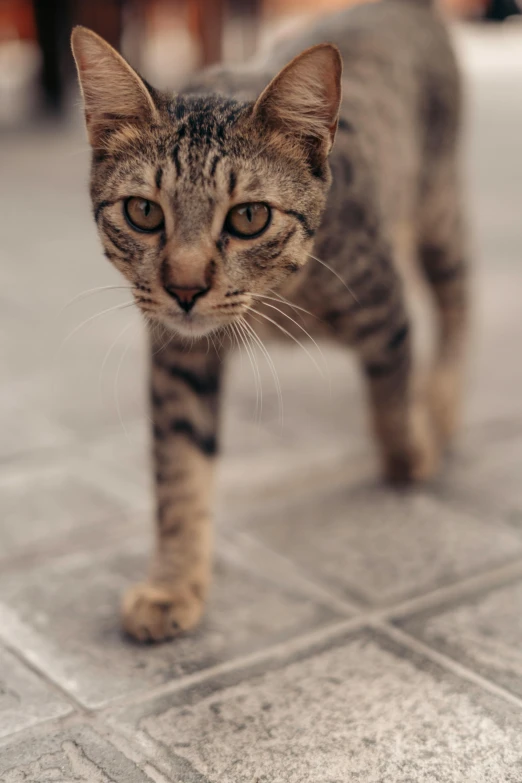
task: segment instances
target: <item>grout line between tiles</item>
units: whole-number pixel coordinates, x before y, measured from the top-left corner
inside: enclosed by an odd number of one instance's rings
[[[35,724],[18,729],[11,733],[0,738],[0,751],[8,746],[26,741],[35,740],[42,736],[46,736],[50,734],[65,729],[63,727],[74,726],[87,718],[82,713],[72,712],[65,715],[47,719]]]
[[[107,740],[129,760],[149,776],[154,783],[172,783],[158,767],[157,750],[154,742],[146,737],[144,742],[143,732],[126,732],[121,726],[108,726],[104,721],[94,720],[92,724],[93,728],[97,729]],[[141,747],[136,748],[136,734],[141,742]]]
[[[31,658],[26,656],[23,650],[15,646],[1,634],[0,636],[0,643],[2,647],[14,656],[23,666],[29,670],[41,680],[52,690],[58,693],[71,707],[75,711],[87,715],[91,714],[89,710],[77,700],[63,685],[58,682],[41,667],[32,661]],[[52,722],[56,718],[50,718]]]
[[[22,648],[15,645],[2,634],[0,638],[5,647],[38,676],[60,694],[75,711],[85,717],[101,716],[115,708],[138,703],[175,692],[220,675],[275,657],[288,655],[305,647],[333,636],[370,625],[383,625],[399,635],[404,633],[391,624],[396,617],[434,607],[449,599],[458,599],[481,588],[495,586],[522,574],[522,559],[487,573],[472,577],[449,587],[438,589],[429,594],[388,607],[364,610],[353,616],[353,605],[344,604],[346,613],[352,613],[351,617],[294,637],[258,651],[239,656],[149,690],[146,694],[138,693],[115,698],[107,704],[95,709],[89,708],[79,701],[58,681],[48,674],[44,667],[40,667]],[[335,599],[332,608],[344,605],[340,599]],[[330,596],[320,588],[324,600],[328,600]],[[441,656],[444,661],[451,660]],[[463,666],[462,671],[469,671]],[[433,651],[434,655],[442,655]]]
[[[390,619],[394,618],[403,617],[434,608],[451,600],[458,600],[474,593],[479,593],[483,589],[492,588],[503,585],[522,575],[522,557],[513,561],[464,578],[450,585],[440,587],[419,596],[412,597],[370,613],[372,615]]]
[[[96,715],[102,716],[116,709],[145,702],[183,690],[215,677],[248,667],[272,658],[283,658],[308,646],[326,640],[330,637],[354,630],[369,624],[367,616],[360,616],[328,625],[275,644],[261,650],[255,651],[215,665],[175,680],[150,689],[146,693],[142,692],[116,698],[96,711]]]
[[[290,575],[283,578],[290,587],[294,581],[296,586],[300,586],[305,590],[309,597],[326,604],[332,609],[352,617],[368,611],[368,607],[337,596],[326,587],[315,580],[294,561],[269,547],[249,532],[242,530],[233,530],[226,533],[222,539],[228,546],[233,541],[244,542],[255,547],[268,558],[281,567],[284,574]],[[255,573],[263,573],[263,571],[255,566],[248,564],[248,571]]]
[[[369,623],[374,628],[380,630],[393,639],[417,653],[422,655],[458,677],[474,684],[480,688],[522,710],[522,698],[518,697],[503,687],[493,682],[452,658],[438,651],[402,630],[384,621],[376,621]]]
[[[102,720],[98,720],[94,725],[106,732],[113,745],[151,777],[154,783],[173,783],[170,772],[161,752],[162,743],[153,739],[144,731],[140,729],[132,729],[123,725],[109,725]],[[138,744],[142,757],[135,751]]]
[[[522,575],[522,558],[489,569],[474,575],[465,577],[452,584],[435,588],[417,596],[409,597],[385,606],[373,606],[354,600],[353,594],[346,598],[338,595],[315,579],[297,563],[266,545],[250,532],[236,529],[233,533],[236,539],[251,542],[262,551],[291,572],[292,576],[320,600],[327,602],[330,608],[354,616],[373,618],[389,618],[402,617],[435,607],[450,600],[457,600],[485,588],[494,588]]]
[[[350,604],[346,604],[345,610],[352,615],[347,619],[313,630],[255,652],[226,661],[209,668],[181,678],[174,682],[164,684],[148,692],[145,697],[141,694],[120,697],[101,709],[98,714],[109,712],[113,707],[126,706],[170,694],[220,675],[255,664],[274,657],[290,655],[314,643],[324,641],[331,637],[368,626],[381,626],[397,630],[397,634],[404,633],[392,625],[393,619],[399,615],[434,607],[450,598],[458,599],[480,588],[504,583],[515,576],[522,575],[522,559],[513,563],[496,569],[492,572],[471,578],[448,588],[442,588],[427,595],[388,607],[366,610],[354,615]],[[443,660],[452,661],[433,650],[434,655],[440,655]],[[468,671],[474,676],[472,671],[462,667],[462,671]],[[480,681],[489,682],[476,674]],[[522,700],[516,700],[518,705],[522,707]],[[336,599],[335,606],[340,604]]]

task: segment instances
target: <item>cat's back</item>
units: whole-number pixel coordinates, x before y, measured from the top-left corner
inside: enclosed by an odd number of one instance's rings
[[[403,138],[401,144],[415,145],[419,143],[429,151],[440,143],[454,145],[460,117],[460,86],[458,69],[447,28],[430,0],[381,0],[349,7],[339,12],[323,16],[311,24],[275,40],[266,50],[246,64],[209,69],[195,76],[186,87],[187,92],[215,92],[253,101],[283,66],[306,48],[325,42],[336,44],[343,58],[343,99],[340,118],[360,126],[371,135],[386,126],[389,135]]]
[[[305,48],[327,41],[338,46],[346,66],[363,61],[367,62],[377,57],[381,63],[388,63],[435,67],[442,61],[449,71],[455,72],[455,65],[446,27],[431,0],[381,0],[377,2],[364,2],[322,17],[298,32],[275,41],[265,55],[266,62],[272,63],[275,71]]]
[[[372,108],[392,95],[394,105],[406,107],[407,122],[422,125],[421,134],[430,132],[434,125],[443,124],[445,132],[455,132],[460,113],[460,77],[449,34],[445,24],[430,0],[381,0],[377,2],[363,3],[323,17],[297,35],[278,42],[265,56],[266,63],[270,62],[275,71],[305,48],[324,42],[334,43],[340,50],[344,65],[343,82],[344,106],[356,103],[358,109]],[[438,126],[433,132],[441,133]]]

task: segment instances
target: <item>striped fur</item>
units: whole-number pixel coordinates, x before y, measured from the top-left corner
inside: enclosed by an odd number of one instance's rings
[[[314,316],[303,315],[305,329],[356,349],[367,385],[370,411],[386,477],[398,481],[425,479],[435,471],[442,450],[456,426],[465,345],[467,300],[466,283],[467,254],[458,179],[459,78],[445,28],[427,3],[391,0],[350,9],[324,20],[298,40],[280,43],[263,62],[237,70],[214,69],[198,76],[174,98],[152,89],[99,38],[83,28],[75,30],[73,44],[86,106],[86,119],[93,150],[91,192],[94,215],[107,257],[132,284],[137,303],[149,320],[164,327],[151,331],[151,403],[154,425],[154,455],[157,507],[157,544],[148,581],[126,595],[123,612],[125,629],[139,640],[162,640],[194,626],[201,615],[210,580],[212,485],[219,440],[219,403],[222,361],[206,337],[215,333],[227,351],[226,329],[242,318],[254,329],[302,337],[297,326],[280,314],[264,296],[281,295]],[[432,292],[440,327],[437,354],[427,393],[417,399],[413,392],[412,331],[401,276],[406,237]],[[258,201],[271,206],[271,222],[261,235],[244,241],[225,229],[231,206]],[[123,203],[130,195],[152,200],[164,209],[165,227],[152,235],[133,230],[125,220]],[[193,308],[186,312],[168,290],[198,292]]]

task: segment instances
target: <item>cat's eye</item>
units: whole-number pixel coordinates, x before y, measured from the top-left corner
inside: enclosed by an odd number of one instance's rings
[[[125,216],[131,227],[138,231],[147,232],[155,232],[162,228],[164,224],[164,216],[162,208],[154,202],[147,199],[136,197],[130,197],[125,200],[124,205],[124,210]]]
[[[245,239],[255,237],[259,235],[268,227],[271,217],[271,212],[269,206],[263,203],[245,203],[233,207],[228,213],[225,223],[225,230],[232,235],[236,237]]]

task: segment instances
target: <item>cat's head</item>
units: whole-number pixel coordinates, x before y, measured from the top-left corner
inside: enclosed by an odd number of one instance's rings
[[[136,301],[146,315],[184,336],[202,336],[229,324],[284,281],[295,276],[306,263],[324,209],[330,178],[327,158],[334,140],[340,100],[341,59],[337,48],[326,43],[301,53],[273,79],[255,102],[242,102],[215,95],[167,96],[150,87],[107,42],[85,28],[74,29],[72,43],[82,89],[89,140],[93,148],[91,190],[95,218],[106,255],[131,283]]]

